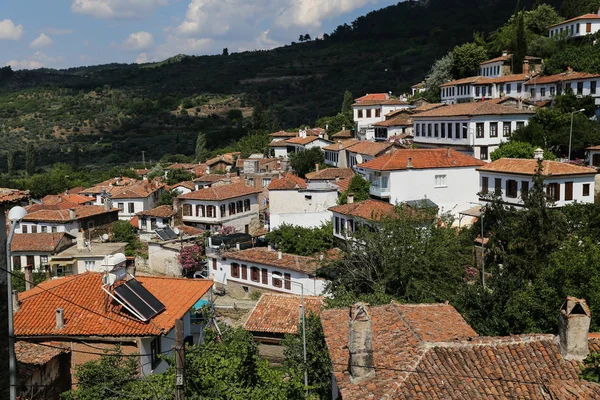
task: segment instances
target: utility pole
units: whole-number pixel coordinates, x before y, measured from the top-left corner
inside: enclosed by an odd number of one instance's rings
[[[176,400],[184,400],[185,363],[185,356],[184,333],[184,325],[182,319],[175,320],[175,355],[176,367],[175,371],[176,387]]]
[[[142,151],[143,166],[145,170],[146,167],[145,160],[145,151]]]

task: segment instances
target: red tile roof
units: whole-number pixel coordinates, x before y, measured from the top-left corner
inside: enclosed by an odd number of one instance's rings
[[[422,112],[427,111],[441,107],[446,106],[446,104],[444,103],[428,103],[430,104],[425,104],[418,107],[412,110],[414,114],[415,113],[419,113]]]
[[[411,128],[413,124],[413,120],[411,114],[402,114],[395,116],[384,121],[378,122],[373,124],[373,126],[380,126],[384,127],[397,126],[411,126]]]
[[[139,180],[128,178],[119,178],[118,181],[114,179],[100,183],[90,188],[81,191],[80,194],[98,194],[104,191],[110,195],[112,199],[139,198],[145,198],[164,187],[165,185],[156,181]]]
[[[399,149],[391,153],[380,156],[372,160],[356,165],[360,168],[383,171],[402,170],[411,169],[407,165],[411,159],[412,169],[449,168],[474,167],[483,166],[484,162],[453,149]]]
[[[280,131],[269,134],[269,136],[274,137],[278,137],[289,138],[294,137],[298,135],[298,132],[290,132],[282,130],[280,130]]]
[[[338,205],[330,208],[328,210],[339,214],[362,218],[363,219],[373,221],[378,221],[385,217],[393,217],[396,215],[395,210],[395,206],[387,202],[370,199],[349,204]]]
[[[138,216],[154,217],[165,218],[173,217],[176,213],[172,206],[168,205],[163,205],[155,208],[137,213]]]
[[[503,61],[510,61],[512,58],[512,54],[506,54],[508,55],[503,55],[480,63],[480,65],[483,65],[496,62]],[[541,58],[540,57],[530,56],[526,56],[525,59],[530,61],[535,60],[541,60]]]
[[[164,189],[169,190],[169,191],[178,187],[183,187],[191,190],[195,190],[195,183],[192,181],[183,181],[167,187]]]
[[[548,27],[548,29],[565,24],[578,20],[585,19],[600,19],[600,15],[592,13],[588,13],[588,14],[581,15],[552,25]]]
[[[390,97],[388,93],[377,93],[369,94],[369,93],[361,97],[355,99],[354,101],[357,102],[368,100],[375,100],[377,101],[386,100]]]
[[[229,199],[244,196],[261,193],[263,189],[250,186],[247,186],[243,183],[231,183],[233,184],[221,185],[214,185],[208,188],[204,188],[197,191],[193,191],[182,195],[177,198],[184,200],[199,200],[216,201]]]
[[[407,102],[402,100],[396,99],[389,99],[385,100],[364,100],[358,101],[353,104],[353,106],[362,106],[383,105],[409,105],[411,104]]]
[[[15,313],[15,336],[140,336],[164,334],[174,328],[175,320],[181,318],[212,286],[213,282],[208,280],[155,277],[137,277],[138,281],[160,301],[165,305],[166,309],[147,322],[143,322],[134,317],[125,309],[114,301],[108,301],[108,311],[105,307],[107,295],[102,291],[102,274],[86,272],[82,274],[45,281],[32,289],[19,294],[20,310]],[[64,308],[65,326],[62,330],[55,330],[56,319],[55,314],[56,308]]]
[[[296,334],[299,321],[299,308],[302,303],[302,297],[295,295],[274,294],[264,293],[252,311],[247,321],[244,325],[245,329],[252,332],[258,332],[284,334]],[[319,314],[324,305],[324,298],[317,296],[304,296],[304,301],[306,313],[313,312]]]
[[[13,203],[24,200],[28,199],[30,197],[28,191],[18,190],[19,189],[0,188],[0,204],[4,204]]]
[[[336,139],[343,138],[353,138],[352,131],[345,129],[344,130],[340,130],[340,131],[332,135],[331,138],[338,138]]]
[[[352,178],[346,178],[344,179],[340,179],[340,180],[335,182],[335,184],[338,188],[338,192],[342,193],[348,189],[350,182]]]
[[[555,83],[574,80],[578,80],[599,78],[600,74],[593,74],[584,72],[569,71],[562,73],[553,75],[545,76],[539,76],[532,79],[526,84],[530,85],[543,84],[551,83]]]
[[[341,143],[342,150],[356,144],[359,143],[359,139],[349,139],[347,140],[341,140],[337,142],[327,146],[323,147],[322,150],[336,151],[340,150],[339,149]]]
[[[334,180],[337,178],[350,178],[355,175],[354,171],[350,168],[325,168],[327,169],[322,169],[317,172],[311,172],[306,175],[306,179],[311,180]]]
[[[129,220],[130,225],[136,229],[139,229],[139,217],[136,215]]]
[[[205,231],[201,229],[186,225],[178,225],[177,227],[184,235],[189,236],[197,236],[202,235]]]
[[[40,366],[44,365],[60,354],[70,351],[65,348],[59,348],[60,343],[46,343],[38,344],[17,340],[15,343],[15,352],[18,363]],[[47,346],[43,345],[47,344]]]
[[[185,170],[192,169],[198,166],[198,164],[192,163],[174,163],[164,168],[167,170],[183,169]]]
[[[74,207],[75,214],[75,218],[72,218],[68,209],[51,209],[47,208],[42,205],[43,208],[37,210],[29,213],[23,219],[23,221],[35,221],[58,222],[67,222],[108,213],[117,213],[119,209],[112,209],[107,211],[104,206],[88,205]]]
[[[306,189],[307,185],[305,179],[299,177],[291,173],[286,173],[279,177],[274,177],[268,187],[268,190],[289,190]]]
[[[295,144],[304,145],[308,144],[319,139],[319,137],[317,136],[308,136],[304,137],[296,137],[289,139],[285,140],[285,143],[291,144]]]
[[[280,140],[272,142],[267,146],[272,147],[287,147],[288,143],[287,144],[286,140]]]
[[[193,182],[201,182],[212,183],[225,180],[227,179],[227,175],[225,174],[205,174],[193,180]]]
[[[445,87],[458,85],[465,84],[471,84],[477,82],[485,82],[488,78],[480,76],[471,76],[473,77],[469,77],[451,81],[445,83],[439,86],[441,87]]]
[[[454,104],[413,115],[414,120],[418,120],[422,118],[458,116],[471,116],[494,115],[532,115],[536,112],[533,110],[521,109],[517,109],[484,101],[482,102],[477,102]]]
[[[48,195],[41,199],[42,203],[45,204],[50,205],[64,202],[73,204],[80,205],[93,202],[95,199],[77,194],[62,193],[57,195]]]
[[[347,151],[359,154],[373,156],[377,156],[391,149],[393,145],[390,143],[374,142],[364,141],[360,141],[360,142],[350,146],[347,149]]]
[[[502,158],[487,164],[486,164],[477,169],[480,171],[507,173],[526,175],[534,175],[538,169],[538,161],[534,159],[524,159]],[[595,175],[598,171],[594,168],[586,167],[555,161],[544,160],[542,163],[542,175],[549,176],[582,175]]]
[[[72,241],[71,236],[65,232],[55,233],[37,233],[15,234],[11,246],[11,252],[39,252],[54,253],[57,249],[64,238],[67,237]]]
[[[282,253],[282,258],[278,259],[278,252],[272,250],[270,251],[266,248],[252,248],[244,250],[222,253],[222,258],[231,258],[229,259],[272,266],[313,275],[318,267],[318,260],[314,258],[290,254],[286,253]]]
[[[233,165],[234,161],[234,159],[240,155],[240,152],[233,152],[231,153],[223,154],[209,160],[205,163],[206,165],[211,166],[218,163],[222,162],[231,165]]]
[[[586,148],[585,150],[600,150],[600,145],[594,145],[596,146],[591,146]]]

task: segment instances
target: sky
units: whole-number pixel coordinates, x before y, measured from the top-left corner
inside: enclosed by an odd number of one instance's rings
[[[9,65],[14,69],[61,68],[117,62],[122,63],[139,63],[159,61],[181,53],[191,55],[220,54],[225,47],[231,52],[270,49],[298,40],[299,35],[309,33],[313,38],[332,31],[340,24],[352,22],[356,17],[397,2],[390,0],[0,0],[0,66]]]

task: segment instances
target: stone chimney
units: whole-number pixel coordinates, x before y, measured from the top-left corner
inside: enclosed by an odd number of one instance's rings
[[[582,360],[586,358],[589,353],[588,344],[588,336],[591,317],[591,313],[584,299],[580,299],[568,296],[560,311],[559,324],[559,346],[562,356],[567,360]]]
[[[447,148],[447,158],[450,158],[451,156],[451,149],[449,148]]]
[[[282,251],[278,251],[277,255],[277,259],[280,260],[282,259]]]
[[[342,150],[343,149],[343,145],[341,140],[338,140],[338,150]]]
[[[413,168],[412,162],[412,158],[410,156],[407,160],[407,163],[406,168],[411,169]]]
[[[315,165],[315,172],[317,172],[318,174],[319,170],[319,165],[317,162]]]
[[[502,56],[507,56],[508,55],[508,51],[506,50],[505,49],[502,53]]]
[[[33,270],[33,265],[26,265],[24,268],[25,289],[27,291],[33,288],[33,276],[32,272]]]
[[[267,247],[267,249],[269,252],[272,251],[272,247],[270,243]]]
[[[76,244],[76,248],[79,250],[83,250],[86,248],[85,243],[84,235],[84,231],[82,229],[77,232]]]
[[[75,220],[76,218],[76,213],[74,209],[70,209],[68,210],[69,214],[69,218],[72,220]]]
[[[354,203],[354,197],[353,193],[348,193],[347,198],[347,204],[351,204]]]
[[[534,150],[534,159],[539,160],[537,161],[542,161],[544,157],[543,154],[543,149],[539,148],[538,148]]]
[[[530,67],[529,60],[526,60],[526,58],[523,62],[523,74],[528,75],[530,74]]]
[[[13,290],[12,293],[13,312],[14,313],[18,312],[20,308],[20,303],[18,299],[18,292],[17,290]]]
[[[60,308],[57,308],[55,313],[56,315],[56,323],[55,328],[56,330],[60,330],[64,329],[64,309]]]
[[[349,334],[349,358],[351,381],[355,384],[375,375],[375,370],[373,366],[372,331],[372,322],[369,315],[368,303],[356,303],[350,309]]]

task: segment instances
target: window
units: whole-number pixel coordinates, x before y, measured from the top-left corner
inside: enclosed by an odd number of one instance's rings
[[[541,97],[545,97],[546,95],[546,88],[542,87],[541,89],[540,87],[540,93]]]
[[[63,276],[73,275],[73,268],[72,264],[68,264],[70,265],[58,265],[56,268],[56,276],[62,277]]]
[[[437,124],[434,124],[434,137],[439,137],[439,131],[438,133],[439,128],[439,124],[435,123]]]
[[[42,226],[41,228],[41,232],[43,233],[47,233],[48,229],[48,227],[46,226]]]
[[[237,213],[242,213],[244,211],[243,208],[243,203],[241,200],[236,202],[237,207],[236,208]]]
[[[244,202],[244,210],[245,212],[250,211],[250,199],[245,199]]]
[[[150,344],[151,361],[152,369],[153,369],[157,366],[160,361],[159,356],[162,353],[161,348],[161,340],[160,336],[153,338]]]
[[[481,146],[480,149],[480,159],[483,160],[487,160],[488,158],[488,146]]]
[[[216,270],[217,268],[217,261],[214,257],[212,260],[212,264],[213,270]]]
[[[366,116],[367,118],[371,118],[371,109],[367,109],[366,112]]]
[[[468,137],[468,124],[465,122],[463,122],[461,127],[463,132],[462,135],[463,139],[467,139]]]
[[[57,228],[56,226],[52,226],[51,228],[51,232],[53,233],[57,233]]]
[[[284,273],[284,288],[288,290],[291,290],[291,275],[288,273]]]
[[[517,93],[521,93],[522,91],[522,83],[517,83]]]
[[[432,125],[430,122],[428,125],[428,135],[427,135],[428,137],[432,137]]]
[[[358,113],[358,118],[363,118],[363,110],[359,109],[357,113]]]
[[[487,177],[482,177],[481,184],[481,193],[483,194],[487,194],[489,189],[489,178]]]
[[[484,123],[476,123],[476,137],[479,138],[483,138],[484,136]]]
[[[263,178],[262,181],[262,186],[263,188],[269,186],[271,182],[271,178]]]
[[[518,184],[516,180],[507,180],[506,183],[506,196],[510,198],[516,198],[517,196],[518,188]]]
[[[268,285],[268,270],[264,268],[262,268],[261,271],[262,279],[262,283],[266,285]]]
[[[498,123],[496,122],[491,122],[490,125],[490,137],[498,137]]]
[[[30,255],[27,255],[26,258],[26,265],[29,266],[34,267],[35,265],[35,263],[34,256]]]
[[[446,187],[447,185],[447,176],[445,175],[435,175],[435,178],[434,187]]]
[[[22,233],[28,233],[28,226],[26,225],[22,225]]]
[[[347,221],[348,225],[348,231],[351,233],[355,232],[354,231],[354,222],[353,220],[349,220]]]
[[[484,86],[482,88],[482,96],[485,97],[486,95],[487,88],[488,87]]]
[[[573,182],[565,182],[565,201],[573,200]]]
[[[553,97],[554,97],[556,93],[556,89],[553,85],[551,88],[550,86],[550,96]]]
[[[91,260],[87,260],[85,261],[84,262],[84,266],[87,271],[92,270],[94,269],[95,265],[95,261]]]
[[[581,95],[583,92],[583,82],[577,82],[577,94]]]
[[[33,233],[37,233],[38,232],[38,228],[37,225],[32,225],[31,228],[32,228],[31,232]]]
[[[338,234],[340,233],[340,224],[339,217],[336,216],[335,219],[335,233]]]
[[[480,87],[476,87],[475,90],[475,96],[478,97],[480,96]]]
[[[546,193],[550,200],[556,201],[560,201],[560,184],[558,183],[548,183],[546,187]]]
[[[529,186],[529,182],[527,181],[521,181],[521,198],[523,199],[527,197],[528,196]]]
[[[346,230],[346,220],[343,218],[341,218],[340,223],[340,230],[342,234],[343,235],[344,235]]]
[[[221,218],[225,218],[226,216],[226,207],[223,203],[221,206],[220,204],[220,212]]]
[[[117,203],[117,207],[120,211],[121,212],[125,211],[124,210],[124,203]]]
[[[497,195],[501,195],[502,193],[502,180],[499,178],[495,178],[495,194]]]
[[[524,127],[525,126],[525,122],[523,121],[517,121],[516,124],[516,129],[520,129]]]
[[[282,286],[282,281],[281,276],[282,276],[280,272],[278,272],[274,271],[272,274],[272,284],[274,287],[281,288]]]
[[[446,125],[447,124],[443,123],[441,125],[441,138],[445,138],[446,136]]]
[[[591,33],[591,23],[587,23],[586,26],[586,33]]]
[[[596,94],[597,85],[597,81],[591,81],[590,84],[590,94]]]
[[[577,23],[576,26],[576,33],[579,34],[580,32],[580,23]]]
[[[506,85],[506,93],[507,95],[511,93],[511,84],[509,83],[507,84]]]
[[[504,92],[504,84],[499,84],[498,87],[498,92],[501,94],[505,93]]]
[[[236,214],[235,203],[233,202],[228,204],[230,205],[228,206],[229,210],[229,215],[232,216],[230,215],[234,215]]]
[[[380,117],[381,115],[381,109],[376,109],[375,111],[375,115],[376,117]]]
[[[505,137],[509,137],[511,132],[511,123],[509,122],[504,122],[503,125],[503,136]]]
[[[531,98],[535,98],[535,88],[531,88],[530,91],[530,96]]]
[[[190,204],[184,204],[183,207],[183,216],[191,216],[192,212],[192,208]]]
[[[136,212],[135,211],[134,203],[128,203],[128,213],[132,214]]]
[[[456,139],[460,139],[461,134],[460,136],[461,124],[459,123],[455,123],[454,136]]]
[[[452,131],[453,125],[452,123],[448,123],[447,126],[447,131],[449,140],[450,139],[452,138]]]
[[[40,263],[42,267],[48,265],[48,256],[46,255],[41,255],[40,258]]]
[[[247,269],[247,265],[243,264],[241,266],[241,277],[243,280],[247,280],[248,278]]]
[[[240,276],[240,268],[239,264],[235,263],[231,263],[231,274],[232,278],[239,278]]]
[[[312,195],[305,195],[304,198],[305,196],[305,200],[312,200]]]
[[[255,267],[251,267],[251,280],[255,282],[260,282],[260,275],[259,268]]]
[[[420,136],[420,128],[421,124],[416,124],[416,136]]]
[[[203,205],[196,205],[195,208],[196,216],[199,217],[204,217],[205,215],[205,206]]]
[[[13,256],[13,270],[20,270],[21,268],[21,257],[19,256]]]
[[[210,206],[206,206],[207,213],[207,217],[210,218],[215,218],[216,216],[216,207],[212,205],[208,205]]]
[[[583,184],[583,190],[582,195],[585,196],[589,196],[590,194],[590,185],[589,183],[587,184]]]

